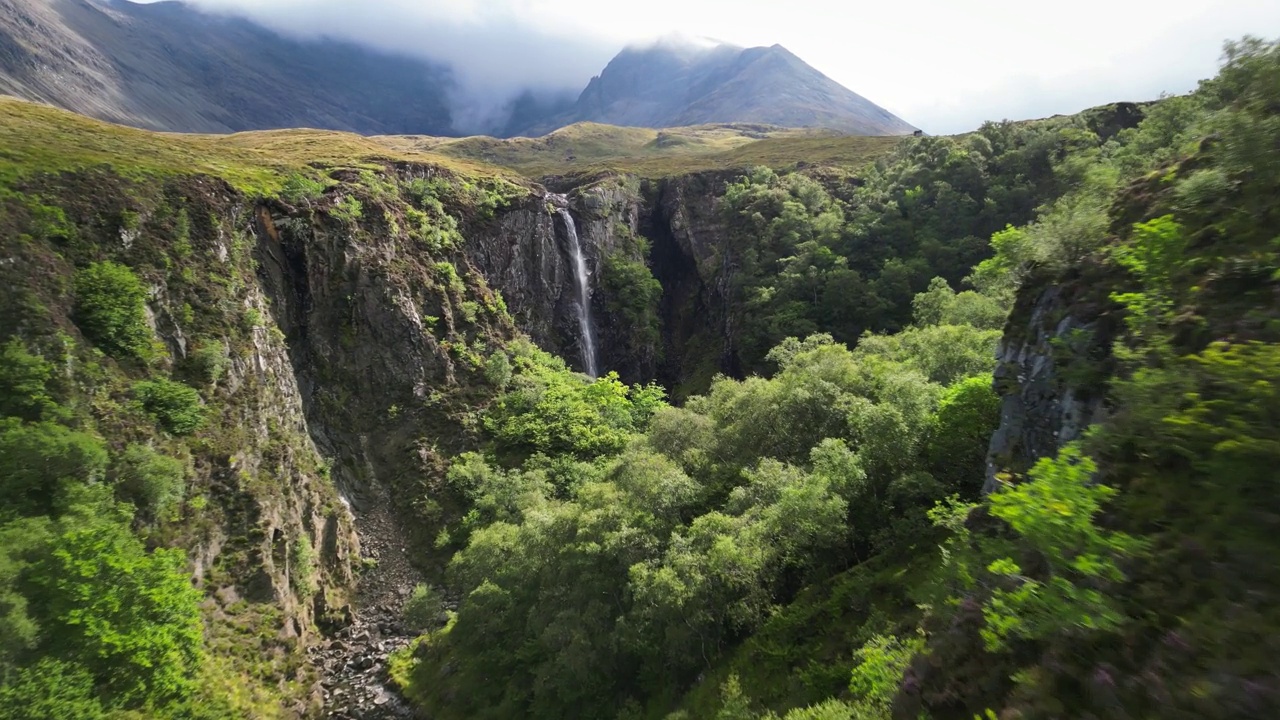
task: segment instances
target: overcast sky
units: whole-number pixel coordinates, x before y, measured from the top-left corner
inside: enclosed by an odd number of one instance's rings
[[[1142,100],[1193,89],[1198,79],[1214,74],[1223,40],[1249,34],[1280,37],[1280,2],[1269,0],[1083,0],[1049,3],[1038,0],[921,0],[898,2],[847,0],[355,0],[195,0],[201,7],[243,14],[280,30],[303,35],[325,34],[450,63],[469,92],[481,98],[508,95],[525,86],[581,89],[623,45],[675,32],[746,45],[781,44],[835,80],[933,134],[968,131],[987,119],[1044,117],[1117,100]]]

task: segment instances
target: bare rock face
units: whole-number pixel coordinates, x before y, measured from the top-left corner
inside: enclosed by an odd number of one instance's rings
[[[557,226],[556,205],[567,205],[567,199],[556,200],[544,192],[531,194],[515,202],[491,221],[476,224],[467,231],[466,252],[469,260],[494,288],[500,291],[517,326],[545,350],[570,358],[575,357],[577,326],[572,320],[573,272],[564,241],[565,229]],[[599,238],[583,237],[589,262],[598,261],[599,256],[595,249]]]
[[[665,356],[659,376],[670,385],[682,378],[692,378],[696,382],[707,382],[715,373],[740,374],[736,345],[736,316],[732,282],[740,265],[736,249],[730,241],[719,199],[739,172],[708,172],[664,180],[653,184],[650,189],[653,207],[646,228],[654,240],[655,274],[664,287],[663,308]]]
[[[467,256],[490,285],[501,292],[517,326],[541,347],[566,359],[573,366],[580,367],[581,333],[576,314],[575,271],[567,240],[568,229],[559,210],[566,209],[574,224],[586,262],[602,372],[615,371],[627,382],[651,381],[656,375],[658,348],[635,342],[635,330],[613,311],[607,288],[601,282],[605,264],[614,256],[645,264],[652,264],[638,239],[644,231],[641,220],[650,203],[636,180],[611,176],[587,185],[568,189],[567,193],[536,192],[512,205],[491,221],[478,224],[468,232]]]
[[[732,292],[739,261],[728,234],[718,200],[739,172],[723,171],[653,180],[607,176],[580,186],[557,187],[563,193],[537,192],[513,204],[495,218],[467,229],[467,257],[493,288],[500,290],[518,327],[543,348],[576,363],[581,335],[575,315],[574,275],[563,221],[555,209],[565,207],[574,221],[587,261],[602,371],[616,371],[626,383],[660,381],[670,386],[687,377],[705,385],[715,373],[737,374],[735,301]],[[654,343],[642,341],[643,334],[619,313],[602,274],[611,257],[643,264],[663,288],[657,309],[661,336]]]
[[[1086,429],[1104,416],[1105,378],[1111,377],[1111,346],[1116,336],[1119,319],[1115,306],[1097,290],[1098,285],[1076,277],[1061,284],[1048,284],[1033,278],[1024,285],[997,351],[994,387],[1002,399],[1000,423],[989,445],[984,495],[999,489],[1002,474],[1018,475],[1026,472],[1040,458],[1054,456],[1065,444],[1080,439]]]

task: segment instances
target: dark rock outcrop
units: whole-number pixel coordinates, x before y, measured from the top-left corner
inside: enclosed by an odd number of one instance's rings
[[[1097,282],[1078,276],[1054,283],[1045,278],[1031,278],[1023,287],[997,350],[994,387],[1002,399],[1000,423],[989,445],[984,495],[996,491],[1005,473],[1015,476],[1026,472],[1040,458],[1054,456],[1063,445],[1081,438],[1086,427],[1101,420],[1105,411],[1106,381],[1112,374],[1111,348],[1120,327],[1117,309]]]

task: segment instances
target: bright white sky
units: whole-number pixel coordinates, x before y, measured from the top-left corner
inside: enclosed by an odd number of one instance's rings
[[[1078,0],[1050,4],[1033,0],[920,0],[895,2],[851,0],[647,0],[640,2],[605,0],[195,0],[202,8],[234,10],[279,29],[307,35],[324,34],[443,60],[453,65],[473,93],[494,96],[528,85],[581,88],[625,44],[671,33],[711,37],[741,45],[782,44],[825,74],[933,134],[967,131],[988,119],[1041,117],[1119,100],[1142,100],[1193,89],[1197,81],[1214,73],[1224,40],[1250,34],[1271,38],[1280,37],[1280,2],[1273,0]]]

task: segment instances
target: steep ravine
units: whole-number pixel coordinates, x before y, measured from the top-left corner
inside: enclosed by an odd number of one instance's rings
[[[405,717],[410,711],[385,686],[385,657],[413,636],[400,620],[402,606],[417,582],[439,582],[445,557],[434,549],[438,528],[466,510],[443,481],[447,458],[478,445],[481,413],[495,392],[484,372],[488,358],[522,335],[580,367],[578,293],[563,210],[574,223],[591,283],[589,292],[601,372],[617,371],[625,382],[705,382],[716,372],[733,371],[723,231],[716,206],[726,175],[646,181],[610,176],[575,187],[509,186],[489,209],[476,201],[474,187],[436,167],[399,165],[376,174],[334,170],[335,186],[308,198],[254,201],[219,178],[178,176],[155,184],[124,179],[106,170],[51,175],[15,188],[65,212],[67,228],[45,229],[27,205],[11,205],[12,236],[32,239],[7,246],[0,276],[13,289],[4,329],[38,345],[67,332],[87,352],[92,346],[77,333],[67,288],[75,268],[106,259],[126,264],[149,286],[149,318],[168,355],[153,367],[110,365],[119,396],[147,372],[187,380],[198,350],[225,353],[226,371],[199,388],[209,413],[206,431],[190,439],[148,438],[190,458],[194,470],[182,518],[156,532],[155,540],[185,549],[203,591],[212,647],[236,666],[239,658],[272,658],[254,665],[255,681],[289,698],[286,716]],[[664,287],[655,309],[662,333],[656,341],[637,331],[602,281],[607,263],[622,260],[649,269]],[[433,243],[413,226],[423,217],[406,187],[418,180],[430,184],[452,221],[427,213],[435,227],[456,226],[456,239]],[[134,442],[134,433],[103,425],[111,442]]]
[[[385,684],[385,657],[411,639],[412,633],[400,623],[401,606],[423,574],[410,559],[424,543],[409,526],[416,518],[404,507],[436,473],[434,443],[466,443],[465,433],[443,431],[448,422],[424,422],[423,416],[438,410],[427,406],[436,391],[454,392],[479,383],[474,368],[460,368],[449,343],[500,343],[514,332],[499,316],[476,324],[453,314],[463,302],[484,303],[484,284],[466,283],[460,288],[441,283],[427,257],[415,258],[406,241],[387,228],[352,226],[320,213],[278,205],[260,207],[256,220],[260,275],[273,300],[276,320],[287,340],[315,441],[333,461],[333,477],[354,515],[362,549],[362,569],[355,606],[312,651],[312,659],[322,668],[326,716],[342,718],[390,718],[411,716],[411,711]],[[445,326],[439,338],[423,322],[429,315]],[[474,273],[464,266],[461,274],[470,278]]]
[[[591,313],[602,373],[616,370],[625,382],[661,381],[678,397],[702,390],[716,372],[737,374],[733,276],[737,261],[717,203],[732,172],[646,181],[609,176],[554,194],[530,184],[486,212],[451,196],[441,201],[459,229],[456,244],[431,245],[411,230],[412,198],[355,172],[336,171],[337,185],[309,200],[253,202],[218,179],[183,177],[150,192],[100,172],[61,176],[33,189],[65,209],[77,239],[42,239],[21,247],[0,269],[0,278],[41,298],[59,328],[75,328],[59,282],[38,285],[43,277],[66,277],[74,264],[106,256],[134,266],[149,284],[151,321],[178,369],[184,367],[197,347],[216,342],[228,350],[226,375],[206,389],[211,431],[191,446],[193,497],[209,498],[209,508],[189,514],[163,538],[188,550],[214,632],[240,628],[310,659],[307,666],[291,669],[291,715],[379,720],[412,717],[413,710],[387,686],[386,657],[414,637],[401,619],[403,605],[418,582],[440,583],[445,556],[434,548],[437,530],[466,509],[445,483],[446,458],[479,445],[481,412],[496,392],[484,373],[488,357],[523,335],[581,368],[580,300],[566,217],[572,220],[590,280]],[[1104,355],[1112,337],[1105,304],[1075,284],[1022,295],[1000,350],[1004,418],[991,447],[992,465],[1017,470],[1074,436],[1100,410],[1098,401],[1072,390],[1090,367],[1077,359]],[[661,330],[657,343],[643,343],[603,281],[610,259],[643,264],[663,287],[655,309]],[[397,188],[423,178],[453,184],[455,180],[432,166],[388,167]],[[177,249],[174,226],[179,211],[190,219],[189,248]],[[297,563],[314,548],[314,578]],[[225,652],[265,654],[278,650],[254,645]],[[1075,366],[1060,356],[1066,345],[1075,345]],[[342,212],[354,200],[364,212]]]
[[[331,616],[310,656],[322,671],[321,692],[328,717],[401,718],[412,713],[386,686],[385,658],[413,637],[401,621],[401,608],[416,583],[437,578],[440,559],[432,557],[433,521],[450,512],[447,489],[441,487],[445,458],[478,442],[473,417],[489,391],[471,348],[498,348],[521,332],[582,368],[576,272],[565,214],[574,220],[589,275],[602,372],[616,370],[631,382],[651,381],[658,375],[656,351],[634,346],[631,329],[610,308],[610,299],[599,283],[601,266],[612,253],[646,263],[632,238],[651,229],[640,221],[662,216],[633,183],[608,179],[558,196],[536,188],[490,217],[476,217],[456,208],[464,240],[458,252],[424,254],[399,227],[400,199],[371,197],[356,182],[333,191],[312,205],[262,204],[252,213],[258,274],[272,316],[285,342],[312,440],[330,462],[332,478],[355,519],[362,559],[356,601]],[[672,297],[701,296],[698,275],[654,260],[654,266],[673,272]],[[329,211],[348,193],[359,197],[365,208],[364,218],[353,224]],[[659,227],[653,253],[685,254],[671,230]],[[451,262],[462,284],[451,284],[440,277],[440,263]],[[485,309],[493,307],[498,290],[510,315]],[[400,169],[402,176],[433,172],[428,168]]]
[[[478,439],[468,417],[487,394],[482,372],[457,355],[458,345],[499,347],[519,331],[581,369],[581,339],[575,269],[564,214],[573,219],[591,281],[592,315],[599,343],[600,372],[616,371],[630,383],[692,376],[685,364],[697,363],[702,382],[732,367],[727,287],[723,285],[721,241],[715,198],[723,191],[724,176],[646,183],[612,177],[553,196],[536,187],[487,218],[458,211],[464,241],[458,253],[448,255],[466,289],[441,283],[436,266],[387,220],[399,213],[398,201],[366,197],[356,184],[345,189],[361,196],[366,218],[352,225],[326,211],[341,200],[342,191],[332,192],[313,208],[266,202],[253,214],[259,273],[274,318],[284,336],[314,443],[332,463],[332,476],[354,515],[363,558],[356,603],[313,649],[312,658],[322,669],[326,712],[335,717],[372,718],[404,717],[410,712],[386,686],[385,657],[413,637],[400,620],[402,606],[416,583],[437,577],[439,560],[432,557],[431,513],[448,512],[447,500],[426,512],[405,499],[442,497],[443,458],[472,446]],[[634,330],[614,310],[600,280],[605,259],[617,254],[648,265],[662,283],[662,348],[636,345]],[[510,318],[487,312],[469,321],[463,312],[468,303],[490,306],[491,288],[501,293]],[[635,237],[645,237],[649,256],[642,256]],[[702,278],[715,278],[722,284],[709,291]],[[400,169],[402,177],[431,169]],[[367,209],[380,203],[383,217]]]
[[[426,251],[406,228],[407,198],[373,193],[358,176],[338,175],[343,183],[319,199],[295,206],[275,201],[258,204],[250,215],[263,302],[283,340],[310,439],[330,467],[330,475],[354,521],[359,550],[357,591],[349,605],[316,605],[320,632],[309,652],[322,677],[314,693],[330,718],[406,718],[413,713],[387,685],[386,658],[414,636],[401,620],[402,607],[417,582],[440,580],[441,561],[431,549],[441,520],[459,511],[443,483],[444,459],[479,442],[476,414],[491,393],[483,373],[483,358],[521,333],[583,370],[578,278],[565,216],[573,220],[590,281],[591,317],[598,342],[599,372],[617,371],[626,382],[663,381],[681,395],[701,389],[716,372],[736,372],[731,288],[734,254],[727,244],[717,200],[733,173],[717,173],[643,183],[611,176],[553,195],[535,185],[490,215],[450,205],[463,239],[457,248]],[[613,256],[646,265],[662,285],[660,347],[641,343],[602,283],[604,264]],[[397,181],[436,177],[433,167],[398,167]],[[350,195],[365,208],[355,221],[334,211]],[[460,283],[440,274],[450,264]]]

